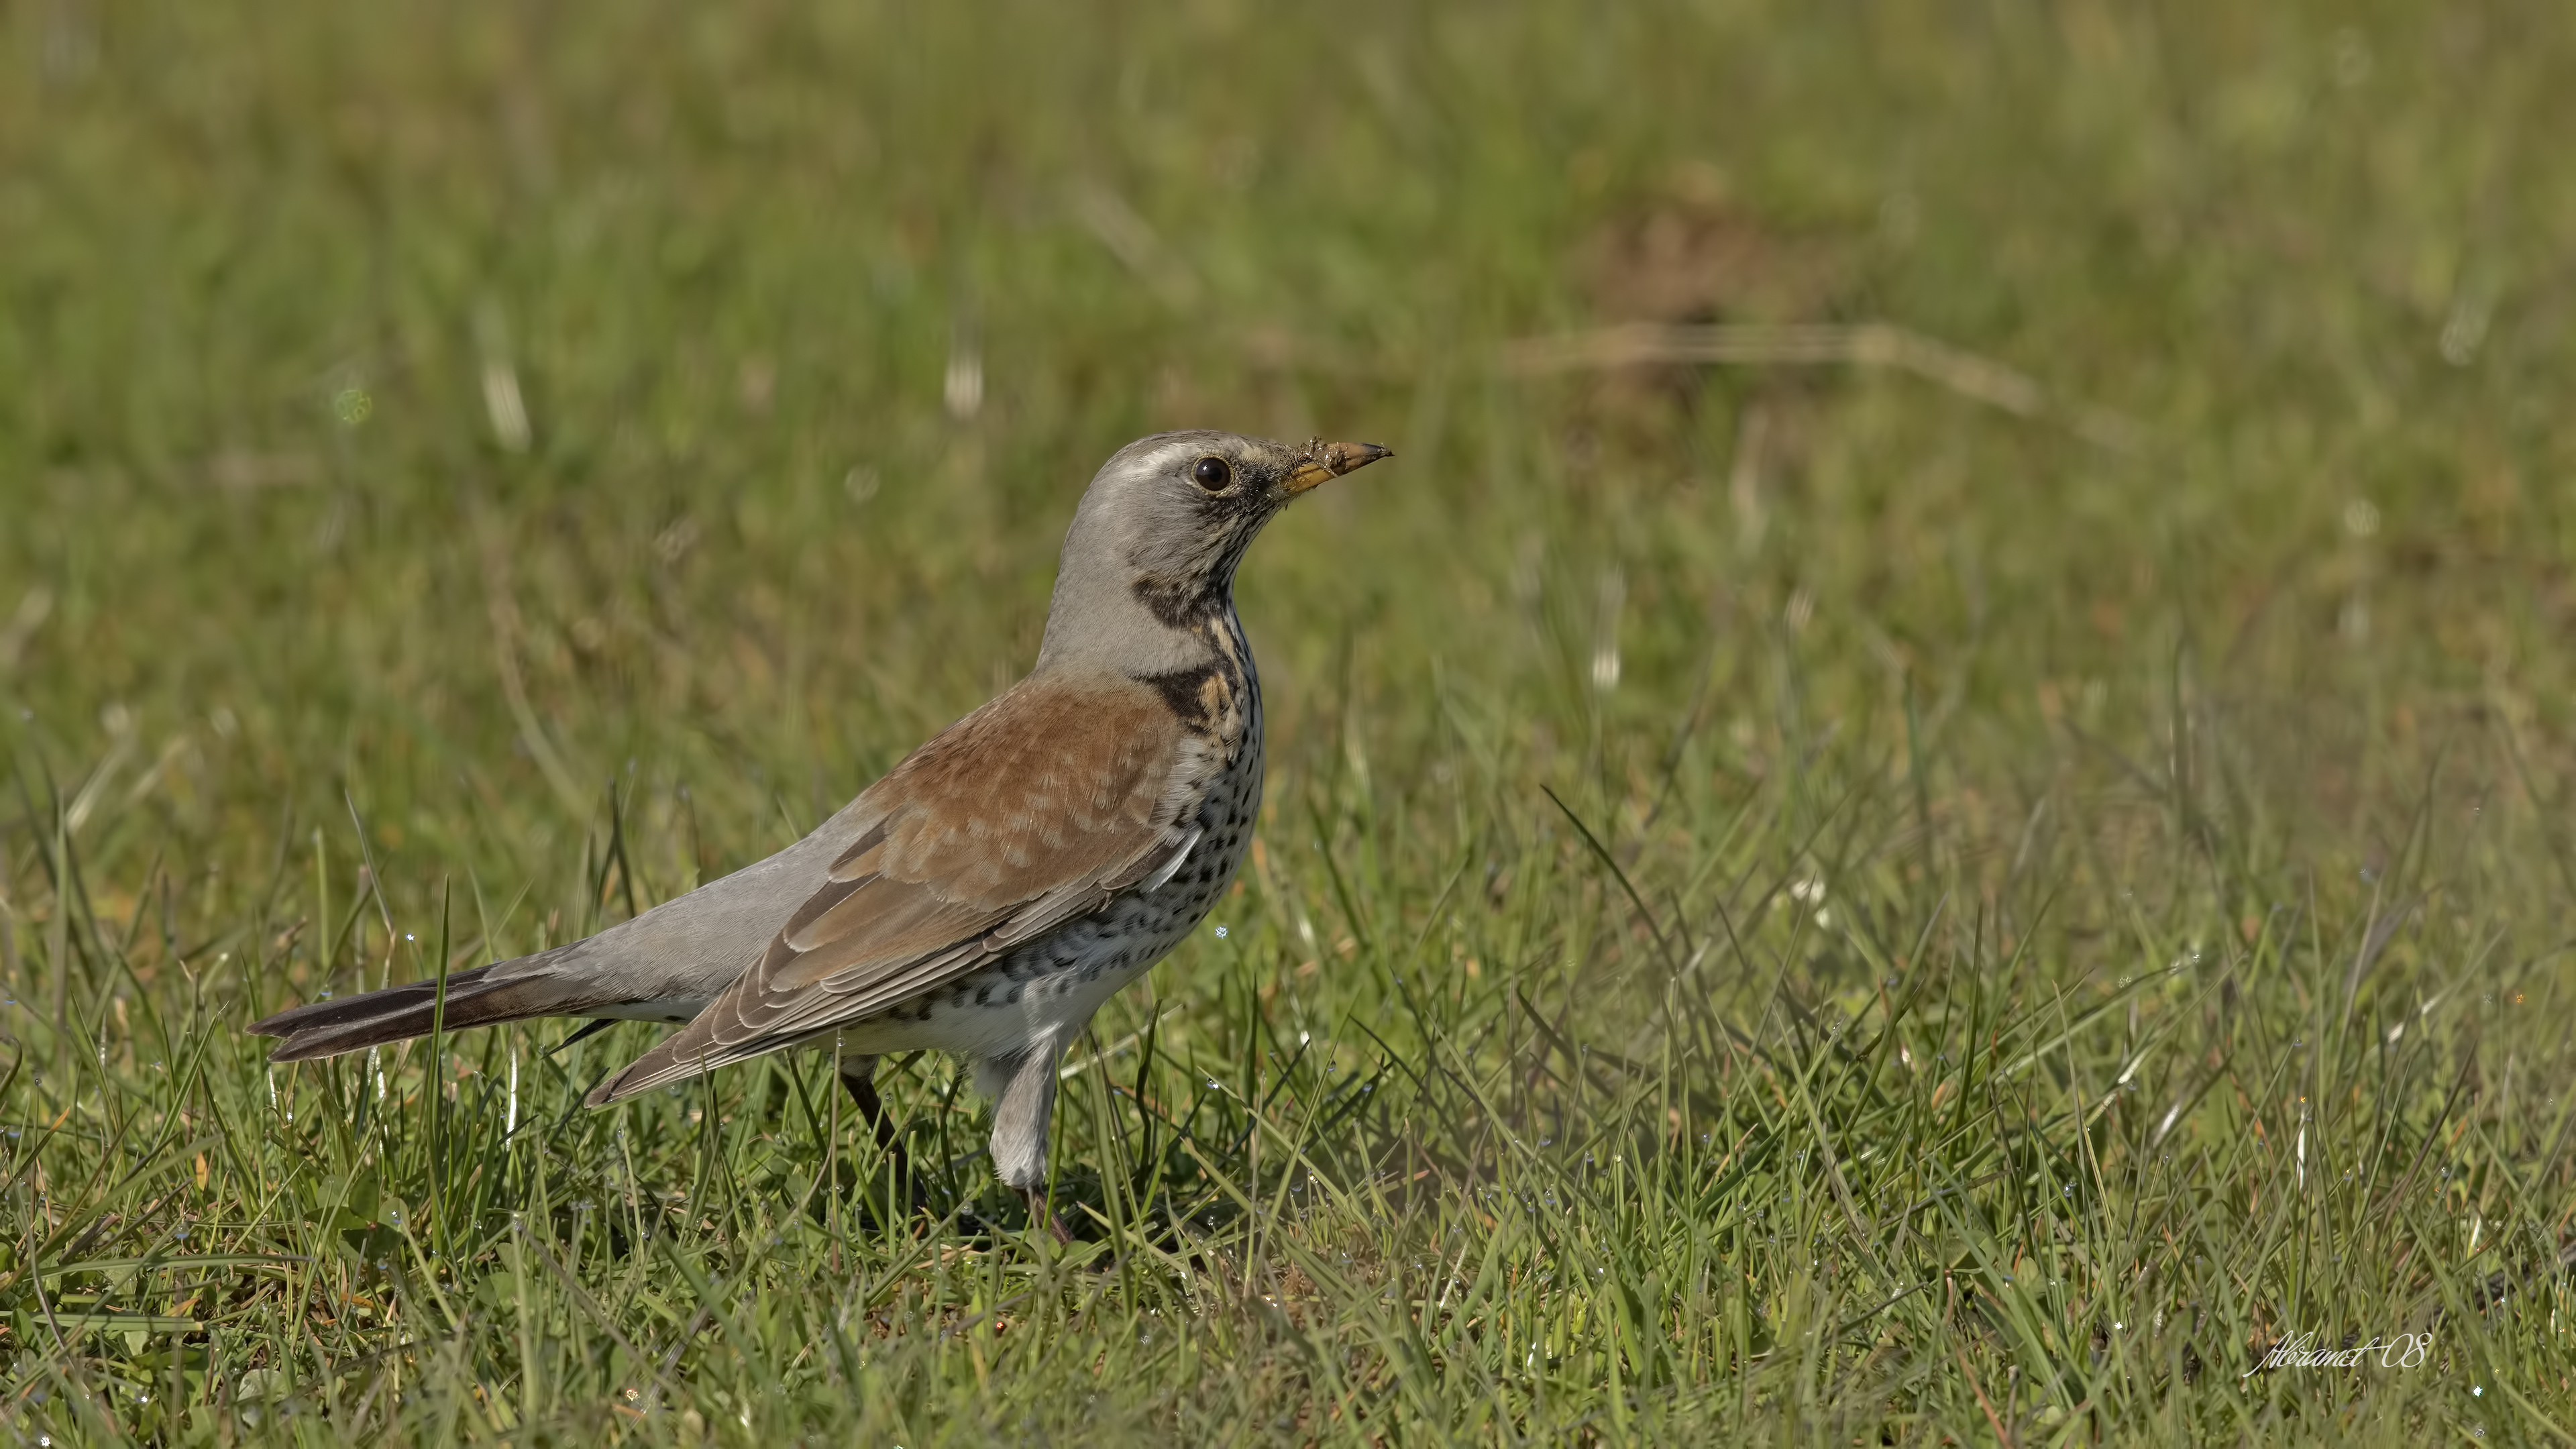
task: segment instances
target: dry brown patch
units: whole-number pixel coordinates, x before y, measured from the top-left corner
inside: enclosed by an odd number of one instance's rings
[[[1598,226],[1577,251],[1575,263],[1584,295],[1604,320],[1697,323],[1727,321],[1808,322],[1832,315],[1848,288],[1851,271],[1842,246],[1830,238],[1774,227],[1747,211],[1716,198],[1657,197]]]

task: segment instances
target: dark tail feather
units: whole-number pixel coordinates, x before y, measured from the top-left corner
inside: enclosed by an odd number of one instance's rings
[[[316,1002],[282,1011],[249,1025],[245,1030],[255,1035],[286,1036],[318,1029],[339,1027],[379,1016],[416,998],[434,1001],[438,984],[432,979],[336,999]],[[451,1003],[480,989],[492,967],[487,966],[451,973],[446,981]]]
[[[418,981],[348,998],[314,1003],[273,1015],[248,1026],[249,1033],[286,1038],[270,1056],[273,1062],[290,1062],[334,1055],[427,1035],[440,1026],[438,982]],[[563,990],[540,972],[492,980],[493,966],[451,973],[446,982],[443,1028],[450,1031],[557,1013],[566,1005]]]

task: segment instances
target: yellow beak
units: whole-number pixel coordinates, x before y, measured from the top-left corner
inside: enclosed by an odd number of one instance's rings
[[[1393,455],[1391,449],[1370,443],[1326,442],[1318,439],[1307,444],[1302,461],[1285,479],[1284,490],[1290,497],[1300,494],[1324,482]]]

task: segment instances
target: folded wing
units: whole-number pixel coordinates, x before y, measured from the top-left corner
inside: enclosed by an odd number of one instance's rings
[[[1027,679],[915,751],[861,798],[877,818],[834,863],[823,886],[797,908],[750,969],[689,1024],[600,1086],[588,1100],[601,1105],[819,1035],[939,988],[1154,875],[1191,844],[1190,822],[1221,762],[1208,739],[1189,730],[1155,689],[1122,677]]]

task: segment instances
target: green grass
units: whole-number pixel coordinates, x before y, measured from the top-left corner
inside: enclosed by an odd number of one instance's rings
[[[2065,1442],[2564,1442],[2576,1425],[2571,1292],[2576,743],[2576,344],[2576,36],[2549,5],[1673,4],[1588,8],[194,5],[57,2],[0,10],[0,824],[0,1425],[13,1443]],[[1256,861],[1204,930],[1097,1020],[1058,1109],[1056,1201],[1085,1231],[1061,1251],[988,1182],[976,1109],[937,1058],[889,1074],[936,1221],[906,1220],[821,1061],[783,1056],[605,1114],[577,1097],[657,1030],[630,1025],[552,1057],[553,1023],[272,1072],[240,1025],[284,1004],[560,942],[772,851],[1027,665],[1071,503],[1108,450],[1166,425],[1383,440],[1399,459],[1319,494],[1270,529],[1240,588],[1271,696],[1271,781]],[[2054,402],[2027,417],[1892,367],[1516,371],[1508,344],[1632,317],[1894,324],[2034,378]],[[2286,1336],[2429,1337],[2418,1364],[2244,1373]]]

